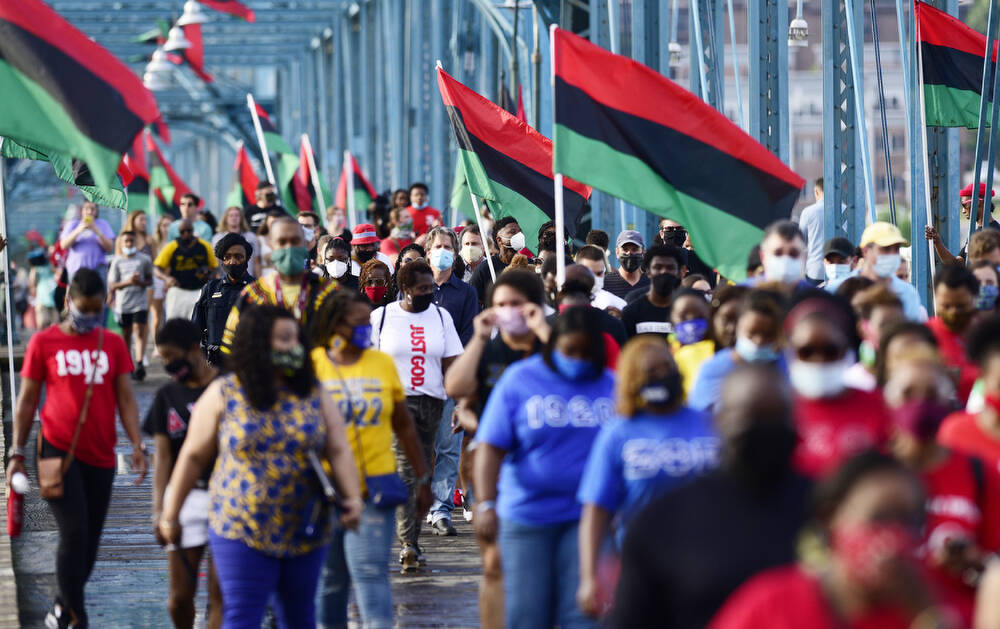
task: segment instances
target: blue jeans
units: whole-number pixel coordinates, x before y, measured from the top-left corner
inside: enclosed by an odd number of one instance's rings
[[[395,518],[395,508],[374,508],[369,501],[365,506],[359,527],[356,531],[350,531],[337,527],[322,572],[316,602],[319,624],[322,629],[346,629],[350,587],[353,580],[356,587],[356,597],[360,611],[363,629],[387,629],[393,626],[393,612],[389,572],[389,565]]]
[[[435,450],[436,458],[434,466],[431,488],[435,500],[430,509],[432,517],[432,523],[442,519],[451,519],[451,513],[454,508],[453,497],[458,478],[458,467],[462,441],[462,434],[452,434],[451,419],[455,406],[454,400],[448,398],[445,402],[441,420],[435,439]]]
[[[287,629],[315,626],[315,593],[321,567],[327,550],[325,546],[304,555],[293,557],[273,557],[251,548],[241,541],[225,539],[210,531],[209,540],[224,603],[223,616],[223,629],[259,629],[272,594],[276,594],[274,607],[280,629]]]
[[[575,600],[579,574],[578,521],[550,525],[534,526],[503,519],[500,523],[498,540],[503,564],[506,626],[510,629],[547,629],[557,625],[564,629],[589,629],[598,626],[580,611]]]

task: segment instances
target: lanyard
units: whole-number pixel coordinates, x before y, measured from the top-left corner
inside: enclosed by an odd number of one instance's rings
[[[303,275],[297,302],[293,313],[295,317],[301,321],[304,317],[308,295],[307,289],[309,281],[308,272]],[[276,304],[280,307],[286,307],[283,295],[283,291],[281,285],[280,277],[275,274],[275,296]]]

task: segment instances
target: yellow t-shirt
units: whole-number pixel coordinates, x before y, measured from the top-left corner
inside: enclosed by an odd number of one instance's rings
[[[679,346],[674,349],[674,358],[681,376],[685,394],[690,393],[695,383],[696,378],[702,364],[714,355],[715,351],[714,341],[704,340],[690,345]]]
[[[393,360],[389,355],[374,349],[366,349],[357,362],[348,366],[335,366],[329,358],[325,348],[314,348],[310,354],[316,375],[326,392],[331,395],[345,419],[346,431],[362,481],[362,489],[365,489],[364,476],[372,477],[396,473],[396,466],[392,446],[393,431],[391,421],[395,405],[405,403],[405,395]],[[344,391],[345,383],[348,395]]]

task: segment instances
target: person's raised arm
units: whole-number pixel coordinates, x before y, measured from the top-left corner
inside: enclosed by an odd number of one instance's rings
[[[404,452],[417,478],[429,478],[431,472],[427,467],[419,441],[414,422],[405,402],[395,402],[391,421],[392,429]],[[429,483],[422,483],[417,488],[417,518],[424,518],[433,501]]]
[[[224,400],[222,395],[220,382],[216,380],[209,386],[196,403],[191,415],[187,434],[175,465],[171,474],[169,483],[172,489],[169,499],[165,501],[158,526],[162,537],[169,543],[179,543],[180,537],[179,512],[187,496],[205,469],[214,459],[217,453],[217,437],[219,421],[224,411]]]
[[[320,396],[327,435],[325,452],[333,472],[333,481],[340,495],[341,521],[346,528],[356,529],[359,524],[363,505],[357,468],[351,449],[347,441],[345,428],[342,416],[330,396],[322,392]]]
[[[75,242],[78,237],[87,229],[87,224],[80,220],[75,228],[74,228],[61,237],[59,242],[62,249],[69,250]]]
[[[131,373],[127,372],[118,375],[115,380],[115,390],[118,408],[123,427],[133,446],[132,459],[132,469],[139,474],[135,481],[136,486],[141,484],[147,474],[148,466],[140,428],[138,408],[131,385]]]
[[[18,396],[13,426],[13,448],[21,451],[25,449],[42,388],[42,381],[29,378],[22,378],[20,391]],[[17,472],[24,473],[23,454],[19,456],[11,454],[7,468],[6,477],[9,488],[13,474]]]
[[[465,347],[463,353],[456,357],[452,367],[445,372],[445,389],[449,397],[456,398],[466,397],[476,393],[478,384],[476,378],[479,364],[495,323],[495,312],[491,309],[486,309],[473,319],[473,336]]]
[[[925,238],[932,241],[936,253],[943,263],[947,265],[954,264],[962,258],[953,255],[944,244],[940,235],[934,226],[928,225],[925,228]]]

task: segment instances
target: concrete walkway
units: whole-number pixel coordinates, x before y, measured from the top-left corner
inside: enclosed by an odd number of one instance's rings
[[[153,538],[151,527],[151,483],[149,475],[141,487],[133,485],[134,475],[119,473],[115,480],[113,495],[96,567],[87,587],[87,606],[92,627],[171,627],[165,605],[167,592],[165,555]],[[436,537],[425,531],[421,544],[428,558],[428,571],[415,575],[398,575],[398,564],[392,564],[394,601],[398,627],[478,627],[477,591],[481,565],[471,527],[460,516],[455,523],[459,533],[458,537],[446,538]],[[12,543],[21,627],[40,627],[55,595],[54,555],[57,542],[56,527],[47,507],[35,491],[26,502],[24,533]],[[155,390],[167,380],[159,366],[151,368],[148,379],[135,387],[137,400],[143,417],[151,404]],[[119,427],[119,466],[132,448]],[[0,629],[17,624],[4,624],[5,599],[0,585]],[[205,604],[203,573],[198,604],[200,627]],[[33,457],[29,457],[30,477],[34,485]],[[0,571],[3,563],[3,538],[0,538]],[[351,618],[358,619],[357,608],[351,603]],[[0,573],[0,584],[7,579]]]

